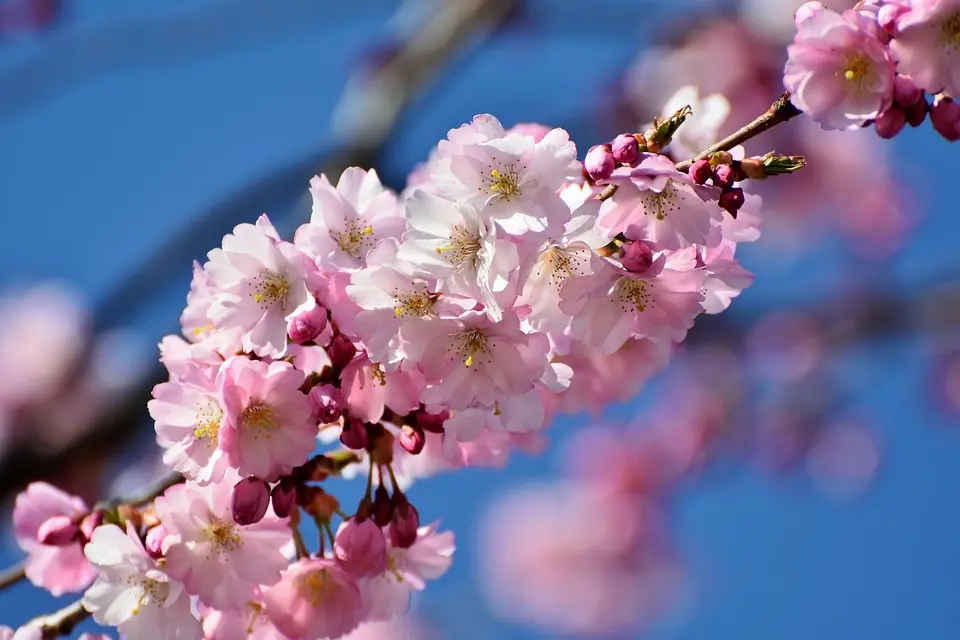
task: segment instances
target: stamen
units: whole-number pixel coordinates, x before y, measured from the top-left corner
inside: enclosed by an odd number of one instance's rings
[[[276,421],[273,408],[261,402],[257,402],[247,407],[241,415],[240,422],[243,429],[255,431],[254,438],[258,438],[262,436],[269,439],[271,436],[271,432],[277,429],[279,425]]]
[[[459,225],[455,225],[451,230],[450,239],[450,245],[437,248],[436,251],[455,266],[455,271],[459,272],[466,266],[475,266],[478,254],[481,248],[480,238]]]
[[[268,273],[264,273],[251,283],[253,291],[252,298],[263,308],[269,307],[279,302],[281,306],[285,306],[290,291],[289,284],[284,276]]]
[[[660,193],[649,191],[644,191],[641,195],[644,213],[645,215],[653,213],[659,222],[665,220],[669,213],[673,213],[679,210],[679,199],[677,190],[671,180]]]
[[[960,52],[960,12],[957,12],[945,19],[941,24],[941,43],[945,49],[951,49],[956,52]]]
[[[373,228],[370,224],[363,227],[356,221],[352,220],[344,220],[344,231],[330,231],[330,234],[343,252],[357,259],[361,258],[365,250],[370,250],[374,245]]]
[[[470,368],[477,364],[477,359],[482,355],[487,356],[486,362],[490,363],[490,349],[488,343],[488,338],[484,330],[480,329],[473,329],[463,332],[449,335],[453,338],[453,349],[463,361],[465,366]]]
[[[223,413],[220,407],[215,403],[202,404],[197,408],[194,434],[196,438],[208,440],[208,445],[215,446],[218,440],[218,435]]]
[[[219,519],[211,516],[210,523],[204,531],[213,551],[220,553],[224,551],[232,551],[238,549],[242,544],[242,540],[239,535],[235,532],[236,527],[235,523]]]
[[[653,299],[647,289],[647,285],[644,281],[626,277],[621,277],[616,286],[615,295],[621,306],[623,312],[635,312],[639,313],[644,311],[652,304]]]

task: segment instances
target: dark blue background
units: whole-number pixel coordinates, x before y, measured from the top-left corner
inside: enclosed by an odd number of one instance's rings
[[[95,305],[154,248],[213,203],[288,162],[329,148],[337,133],[331,121],[342,88],[361,54],[391,37],[391,2],[196,2],[132,3],[122,0],[69,1],[62,23],[42,37],[0,43],[0,286],[7,287],[43,278],[67,279]],[[882,435],[886,459],[873,489],[855,501],[839,503],[826,499],[804,478],[777,479],[741,468],[713,473],[685,493],[677,512],[681,550],[690,568],[691,592],[652,632],[651,637],[677,639],[756,638],[761,640],[955,638],[960,630],[958,531],[960,527],[960,433],[930,406],[926,376],[933,347],[925,341],[909,340],[869,344],[834,356],[858,391],[852,410],[868,415]],[[584,2],[533,2],[543,21],[485,43],[447,67],[411,105],[388,147],[383,174],[400,179],[447,131],[479,112],[492,112],[505,122],[538,121],[572,128],[582,149],[595,141],[588,117],[612,77],[631,59],[652,23],[649,3],[606,0],[587,16]],[[446,578],[425,593],[418,609],[449,638],[538,638],[547,636],[495,622],[476,587],[478,517],[495,493],[528,479],[555,475],[556,446],[538,458],[516,457],[504,472],[471,470],[421,483],[412,492],[425,518],[441,517],[459,536],[458,560]],[[907,249],[884,268],[876,286],[898,291],[956,269],[957,206],[951,179],[956,180],[957,150],[923,127],[892,142],[898,168],[920,198],[925,217]],[[736,302],[731,313],[831,296],[841,284],[832,276],[843,255],[835,243],[825,242],[786,267],[761,246],[744,251],[744,261],[757,275],[757,284]],[[132,323],[149,342],[173,330],[189,280],[190,263],[174,266],[179,275],[137,314],[113,319],[117,324]],[[0,622],[16,624],[52,608],[51,599],[24,585],[0,596]],[[277,216],[304,215],[299,191],[280,194],[269,212]],[[0,565],[12,564],[19,555],[8,536],[0,547]],[[553,440],[560,441],[585,418],[559,420]],[[611,409],[611,416],[631,418],[637,406]],[[260,210],[237,210],[236,220],[253,220]],[[196,20],[173,27],[175,16],[195,15]]]

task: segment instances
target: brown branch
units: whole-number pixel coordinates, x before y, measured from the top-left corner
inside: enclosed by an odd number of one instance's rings
[[[25,626],[40,629],[43,640],[50,640],[59,636],[69,636],[77,625],[90,617],[91,613],[84,608],[81,600],[78,600],[51,614],[33,619]]]
[[[686,170],[697,160],[705,158],[719,151],[726,151],[738,146],[781,123],[785,122],[802,113],[790,100],[790,92],[784,92],[771,106],[766,112],[734,133],[719,141],[696,156],[692,159],[678,163],[677,168],[682,171]]]
[[[12,566],[0,573],[0,590],[2,590],[25,578],[25,564],[22,562]]]

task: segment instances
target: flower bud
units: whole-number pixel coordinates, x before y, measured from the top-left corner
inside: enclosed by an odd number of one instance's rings
[[[921,97],[916,103],[905,110],[907,123],[914,127],[920,126],[926,118],[927,113],[929,106],[925,98]]]
[[[292,476],[285,476],[280,479],[279,483],[275,485],[271,491],[271,501],[274,512],[278,517],[283,518],[288,517],[295,507],[297,502],[296,482]]]
[[[161,523],[147,530],[144,543],[145,549],[152,558],[157,559],[161,557],[163,553],[162,548],[163,539],[167,536],[167,531]]]
[[[735,218],[738,210],[743,206],[745,200],[744,191],[740,188],[734,188],[723,192],[720,196],[719,201],[719,205],[728,212]]]
[[[895,78],[893,94],[895,103],[904,108],[910,107],[918,102],[923,96],[923,92],[919,86],[917,86],[910,76],[898,75]]]
[[[261,479],[251,476],[241,480],[234,486],[231,503],[231,510],[234,521],[243,526],[252,525],[262,520],[266,513],[270,500],[269,486]]]
[[[318,304],[312,309],[300,313],[290,318],[287,325],[287,333],[291,341],[300,344],[308,343],[312,341],[320,335],[327,325],[327,310]]]
[[[639,157],[639,144],[636,138],[630,134],[619,134],[613,141],[611,147],[612,154],[616,161],[622,164],[631,164]]]
[[[298,502],[304,510],[310,515],[325,521],[329,521],[340,507],[339,503],[336,498],[327,493],[318,487],[306,485],[301,485],[298,490]]]
[[[346,402],[342,391],[332,385],[326,384],[312,387],[308,394],[308,398],[314,411],[317,421],[321,424],[331,424],[337,422],[340,418]]]
[[[350,518],[342,523],[337,532],[334,543],[334,553],[339,565],[355,578],[360,578],[379,575],[385,571],[387,566],[387,549],[386,540],[382,530],[373,520]]]
[[[798,28],[804,23],[811,19],[825,9],[821,2],[811,1],[800,6],[796,11],[794,16],[795,24]]]
[[[415,455],[421,453],[425,445],[425,434],[422,428],[408,425],[404,425],[401,429],[399,440],[400,445],[410,454]]]
[[[413,545],[417,538],[417,530],[420,524],[419,515],[416,509],[403,495],[398,493],[394,498],[394,506],[392,518],[388,529],[392,546],[400,548],[408,548]]]
[[[691,178],[698,184],[704,184],[713,175],[713,171],[709,159],[701,159],[692,163],[688,172]]]
[[[37,540],[44,545],[53,546],[64,546],[72,543],[78,539],[80,534],[80,529],[71,517],[64,515],[55,515],[44,521],[40,526],[37,532]]]
[[[881,138],[888,139],[895,137],[904,127],[906,123],[906,114],[903,108],[893,105],[879,117],[875,120],[875,128],[876,132]]]
[[[345,423],[341,429],[340,440],[343,445],[350,449],[357,450],[361,450],[365,449],[369,441],[366,428],[363,422],[355,418],[349,418]]]
[[[330,345],[326,348],[330,358],[332,367],[337,370],[341,370],[347,366],[353,358],[356,353],[356,347],[350,340],[341,334],[337,334],[331,341]]]
[[[449,412],[444,412],[437,414],[430,413],[422,409],[415,412],[414,417],[417,425],[426,432],[441,434],[444,433],[444,423],[449,417]]]
[[[930,110],[930,116],[932,124],[936,131],[949,141],[957,141],[960,137],[960,103],[955,102],[952,98],[938,94]]]
[[[586,155],[584,162],[584,168],[591,179],[595,181],[600,181],[609,178],[616,167],[616,160],[610,149],[603,145],[597,145],[590,148]]]
[[[724,164],[726,163],[718,165],[714,168],[713,181],[715,185],[723,189],[728,189],[732,187],[735,181],[735,174],[733,169],[730,164]]]
[[[750,179],[763,180],[767,178],[767,173],[763,158],[755,157],[750,157],[748,158],[744,158],[740,163],[740,168],[745,176]]]
[[[103,511],[99,510],[96,510],[84,517],[81,521],[79,527],[84,541],[89,541],[93,535],[93,531],[103,522]]]
[[[649,269],[653,262],[653,251],[645,242],[639,241],[624,243],[621,247],[622,254],[620,260],[623,267],[629,271],[636,273],[644,273]]]
[[[393,516],[393,504],[387,489],[381,485],[375,490],[371,516],[378,526],[384,527],[390,524]]]

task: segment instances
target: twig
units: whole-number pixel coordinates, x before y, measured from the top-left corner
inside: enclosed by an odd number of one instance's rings
[[[162,494],[169,488],[177,484],[184,482],[185,478],[179,473],[171,473],[144,487],[128,498],[113,501],[113,505],[126,504],[139,507],[143,506]],[[25,566],[22,562],[5,570],[0,575],[0,591],[25,578]]]
[[[84,608],[81,600],[78,600],[51,614],[33,619],[26,626],[30,628],[39,629],[44,640],[50,640],[59,636],[69,636],[77,625],[90,617],[91,613]]]
[[[729,150],[780,124],[789,120],[802,113],[790,100],[790,92],[784,92],[771,106],[766,112],[734,133],[721,140],[700,153],[692,159],[678,163],[677,168],[682,171],[686,170],[697,160],[704,158],[716,152]]]
[[[790,92],[785,92],[771,106],[766,112],[734,133],[697,154],[694,158],[680,162],[676,165],[678,170],[685,171],[697,160],[707,157],[716,152],[729,150],[780,124],[785,122],[802,113],[790,100]],[[597,197],[599,201],[604,201],[612,197],[618,190],[618,186],[612,184],[607,186]]]

